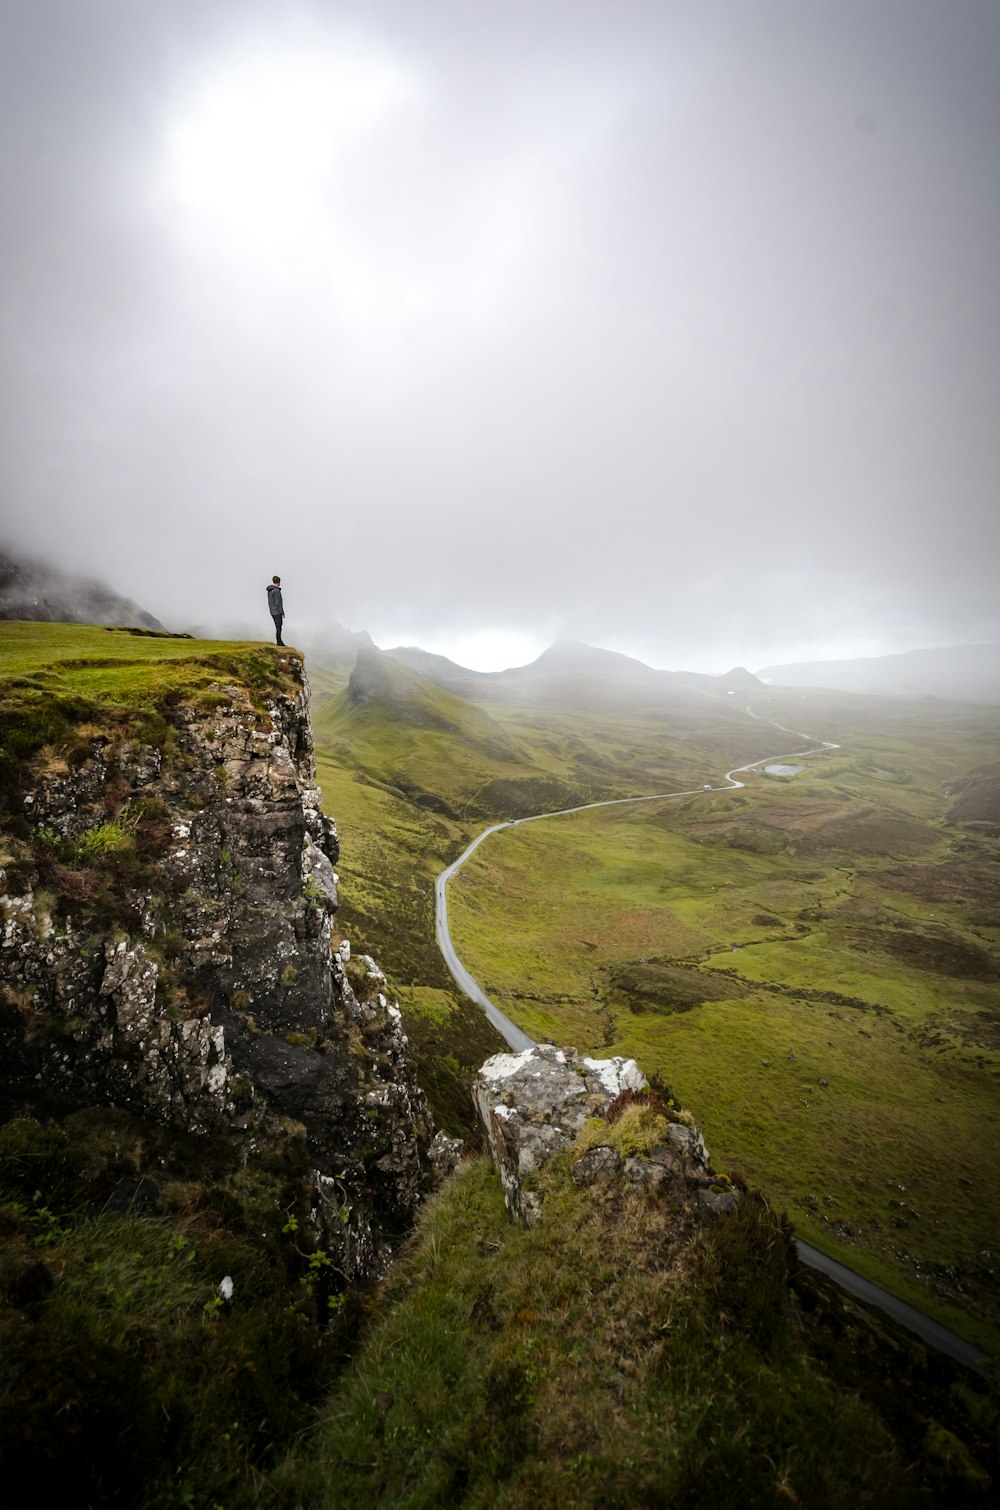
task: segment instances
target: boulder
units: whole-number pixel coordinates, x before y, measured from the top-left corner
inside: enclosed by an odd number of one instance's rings
[[[647,1082],[634,1060],[617,1057],[599,1060],[580,1056],[544,1043],[515,1054],[498,1054],[487,1061],[478,1072],[473,1095],[504,1189],[507,1212],[531,1226],[540,1220],[541,1196],[533,1186],[533,1177],[548,1159],[568,1147],[588,1117],[601,1116],[620,1091],[645,1089]]]
[[[577,1184],[584,1186],[616,1180],[620,1177],[622,1169],[622,1158],[616,1151],[606,1146],[599,1146],[589,1150],[573,1163],[571,1170],[572,1177]]]
[[[541,1219],[542,1199],[537,1174],[547,1160],[572,1144],[587,1118],[605,1116],[612,1101],[624,1090],[645,1090],[646,1080],[633,1059],[596,1059],[579,1056],[575,1050],[541,1044],[519,1053],[494,1055],[479,1071],[473,1095],[504,1190],[508,1214],[532,1227]],[[666,1126],[666,1140],[642,1156],[620,1153],[609,1142],[588,1148],[571,1164],[570,1175],[578,1187],[623,1185],[665,1195],[689,1204],[707,1217],[732,1211],[740,1198],[725,1176],[714,1176],[701,1132],[684,1112]]]

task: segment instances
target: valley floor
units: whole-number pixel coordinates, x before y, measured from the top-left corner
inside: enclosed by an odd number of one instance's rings
[[[801,742],[766,725],[768,719],[842,746],[807,759],[791,780],[752,773],[744,790],[576,814],[501,830],[477,850],[449,886],[450,929],[461,959],[505,1014],[530,1036],[598,1053],[627,1053],[695,1110],[719,1165],[741,1173],[786,1209],[804,1238],[984,1347],[1000,1347],[1000,1212],[986,1172],[1000,1156],[1000,957],[998,845],[987,824],[956,821],[945,786],[987,762],[996,737],[996,715],[824,695],[788,694],[755,704],[758,721],[745,720],[750,760],[802,747]],[[358,831],[343,823],[347,852],[377,841],[384,859],[404,830],[413,852],[410,930],[431,941],[431,879],[479,827],[467,796],[464,819],[429,815],[399,793],[376,789],[343,764],[328,769],[330,810],[359,813]],[[418,1043],[430,1008],[440,1023],[460,1009],[454,987],[429,951],[419,966],[433,982],[433,1001],[418,974],[401,992]],[[715,730],[697,775],[719,781]],[[365,866],[346,886],[347,911],[371,883]],[[459,813],[462,802],[441,766],[439,800]],[[392,818],[369,841],[362,805]],[[464,1060],[460,1027],[447,1049],[459,1071]]]

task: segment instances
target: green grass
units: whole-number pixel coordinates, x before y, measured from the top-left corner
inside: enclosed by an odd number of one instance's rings
[[[940,759],[912,736],[905,742],[913,782],[886,781],[880,768],[840,773],[833,795],[818,763],[794,784],[755,782],[745,791],[702,799],[576,815],[500,833],[479,849],[449,889],[452,933],[459,955],[505,1012],[531,1035],[593,1051],[633,1054],[647,1072],[660,1075],[694,1108],[718,1162],[743,1171],[789,1211],[802,1234],[982,1343],[1000,1344],[1000,1312],[988,1270],[1000,1239],[998,1203],[983,1174],[1000,1156],[996,1083],[1000,1068],[1000,953],[978,919],[983,904],[974,882],[956,902],[927,905],[901,886],[948,863],[956,844],[990,850],[945,824]],[[762,854],[745,847],[747,830],[777,838]],[[682,967],[686,984],[681,994],[669,971]],[[723,983],[731,993],[726,1000],[707,1000]],[[702,1004],[696,1003],[698,974],[706,978]]]
[[[1000,1242],[997,1202],[980,1171],[999,1153],[995,1079],[1000,1071],[1000,1007],[996,981],[1000,908],[992,840],[948,826],[946,784],[987,759],[998,730],[990,712],[831,694],[768,694],[757,710],[843,747],[805,758],[806,772],[791,782],[751,776],[744,790],[581,814],[504,831],[483,845],[450,887],[451,930],[461,957],[507,1014],[531,1035],[595,1052],[633,1053],[647,1072],[663,1076],[693,1106],[719,1161],[745,1171],[787,1208],[803,1235],[981,1342],[1000,1343],[1000,1312],[987,1271]],[[427,689],[423,725],[391,695],[358,714],[341,694],[317,717],[327,804],[341,822],[345,926],[383,955],[404,995],[404,1015],[423,1044],[423,1070],[453,1129],[479,1045],[458,1022],[446,1032],[420,1015],[431,1002],[457,1002],[433,945],[433,878],[488,817],[523,814],[522,800],[548,780],[590,797],[700,786],[730,764],[804,747],[808,741],[748,719],[730,705],[654,716],[491,702],[484,707],[521,756],[520,776],[511,777],[477,745],[456,698]],[[682,1003],[663,973],[679,965],[688,971]],[[455,1084],[448,1053],[463,1069]]]
[[[138,635],[125,630],[71,624],[6,621],[0,623],[0,676],[5,689],[21,678],[40,684],[41,689],[87,696],[100,706],[117,707],[142,706],[173,690],[194,691],[219,681],[221,672],[247,678],[249,685],[278,681],[275,666],[283,657],[279,648],[248,642],[203,641],[163,635]]]
[[[235,681],[259,700],[283,686],[288,666],[302,667],[296,652],[283,652],[268,646],[235,642],[212,642],[79,625],[8,621],[0,623],[0,789],[17,785],[19,763],[45,750],[72,754],[76,733],[83,740],[109,734],[117,738],[132,737],[153,745],[163,745],[177,706],[192,701],[210,705],[224,695],[219,687]]]
[[[545,1168],[542,1225],[529,1231],[507,1221],[499,1184],[488,1162],[470,1162],[424,1210],[417,1236],[379,1298],[364,1347],[322,1413],[318,1431],[272,1475],[268,1491],[281,1505],[435,1507],[595,1507],[644,1505],[731,1506],[793,1502],[849,1507],[988,1502],[989,1478],[961,1439],[984,1442],[965,1411],[989,1427],[985,1396],[949,1394],[947,1366],[937,1372],[940,1397],[926,1396],[927,1372],[897,1346],[896,1365],[904,1397],[879,1398],[881,1373],[869,1345],[856,1334],[846,1346],[817,1319],[803,1289],[797,1317],[789,1303],[787,1234],[764,1202],[747,1196],[735,1215],[702,1229],[681,1209],[636,1193],[577,1190],[569,1179],[567,1154]]]
[[[245,1167],[224,1140],[196,1139],[147,1125],[124,1111],[98,1107],[69,1116],[61,1128],[21,1116],[0,1127],[0,1347],[4,1376],[4,1428],[0,1436],[0,1467],[45,1502],[163,1507],[187,1504],[256,1505],[260,1475],[307,1425],[312,1407],[332,1380],[342,1342],[317,1326],[308,1260],[289,1231],[290,1214],[305,1222],[305,1139],[277,1131],[262,1157]],[[218,1287],[226,1274],[233,1282],[232,1300],[224,1301]]]

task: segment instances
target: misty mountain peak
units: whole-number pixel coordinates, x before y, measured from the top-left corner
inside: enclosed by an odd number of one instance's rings
[[[153,616],[128,599],[96,580],[74,576],[32,560],[18,559],[3,551],[0,555],[0,619],[80,623],[162,630],[164,626]]]
[[[420,690],[421,680],[418,675],[372,644],[360,647],[348,684],[348,696],[351,703],[357,707],[377,702],[393,702],[410,699]]]
[[[524,670],[570,672],[605,675],[609,674],[656,675],[654,671],[644,663],[622,653],[592,646],[580,641],[569,639],[559,639]]]
[[[758,690],[764,685],[758,677],[743,666],[736,666],[717,679],[722,683],[745,687],[749,690]]]

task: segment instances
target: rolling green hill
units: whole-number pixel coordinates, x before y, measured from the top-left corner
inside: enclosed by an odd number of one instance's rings
[[[364,775],[395,788],[423,805],[436,807],[452,816],[471,804],[484,781],[500,774],[518,775],[531,761],[514,739],[483,710],[429,681],[375,649],[361,651],[344,692],[318,704],[314,726],[325,748],[339,749]]]
[[[451,887],[452,936],[460,957],[505,1013],[530,1034],[594,1051],[633,1055],[697,1110],[714,1155],[764,1188],[790,1213],[803,1236],[980,1341],[1000,1342],[1000,1313],[990,1259],[1000,1243],[1000,1204],[976,1172],[1000,1158],[1000,867],[996,843],[974,822],[962,827],[947,788],[962,768],[974,769],[997,734],[994,716],[967,710],[961,722],[926,720],[847,699],[837,715],[827,700],[800,714],[843,747],[805,760],[801,774],[790,781],[753,774],[744,790],[633,808],[599,810],[500,833],[477,851]]]
[[[502,832],[481,848],[451,887],[452,934],[461,957],[506,1013],[530,1034],[592,1051],[633,1054],[695,1108],[717,1157],[772,1192],[809,1239],[979,1339],[1000,1337],[1000,1320],[986,1258],[1000,1246],[999,1205],[973,1172],[980,1157],[1000,1154],[996,1085],[1000,1070],[996,843],[975,815],[987,811],[998,721],[990,710],[923,701],[766,689],[740,671],[649,707],[646,674],[597,656],[605,677],[622,672],[618,692],[587,708],[579,652],[564,651],[549,660],[541,694],[459,696],[407,664],[383,671],[359,702],[342,693],[318,712],[323,778],[353,863],[343,878],[345,924],[367,938],[389,919],[393,943],[382,952],[397,975],[415,1042],[432,1013],[437,1036],[425,1059],[442,1095],[450,1082],[439,1055],[445,1044],[462,1080],[474,1062],[454,1013],[462,1011],[433,944],[432,878],[487,821],[612,796],[697,788],[733,765],[805,746],[804,739],[773,728],[763,718],[842,746],[808,758],[796,779],[753,775],[744,790],[590,813]],[[559,659],[574,666],[562,698],[550,686]],[[457,674],[428,658],[423,670],[459,685]],[[461,1128],[461,1093],[451,1097],[452,1127]],[[759,719],[746,717],[746,692]]]

